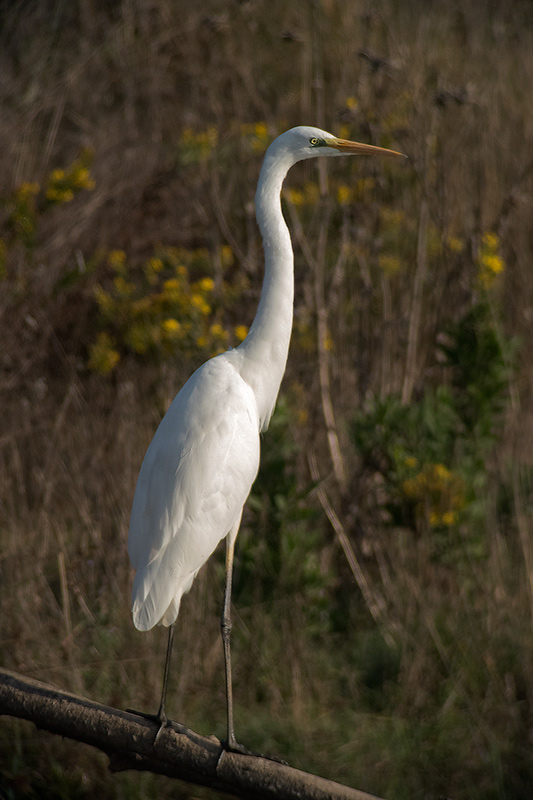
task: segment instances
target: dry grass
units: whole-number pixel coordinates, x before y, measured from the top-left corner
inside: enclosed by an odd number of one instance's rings
[[[0,293],[1,350],[0,509],[0,652],[3,665],[121,707],[156,708],[165,643],[162,631],[134,632],[129,613],[130,571],[125,550],[128,520],[138,467],[162,412],[194,366],[194,359],[152,360],[126,354],[111,378],[92,374],[84,366],[98,323],[93,288],[106,274],[99,252],[123,248],[134,270],[161,245],[217,250],[228,243],[237,258],[224,277],[249,281],[238,306],[225,310],[225,324],[250,323],[261,284],[262,260],[251,204],[261,156],[243,145],[243,126],[264,121],[272,135],[293,124],[310,123],[404,150],[411,160],[407,168],[378,163],[300,165],[287,184],[303,191],[310,180],[325,194],[312,206],[286,200],[297,244],[295,333],[284,391],[288,403],[264,448],[269,460],[241,532],[235,603],[235,650],[238,735],[252,745],[364,789],[392,797],[525,798],[531,785],[533,560],[531,511],[533,248],[531,229],[533,122],[529,111],[533,69],[533,17],[528,3],[492,4],[491,11],[467,0],[443,4],[340,2],[142,2],[64,4],[51,1],[5,8],[0,19],[1,195],[73,161],[83,147],[93,148],[95,189],[42,215],[33,249],[12,242]],[[477,257],[484,232],[498,233],[506,270],[489,300],[499,335],[520,338],[520,363],[512,375],[498,444],[487,463],[492,502],[483,487],[483,557],[435,561],[430,530],[391,526],[382,513],[378,477],[362,469],[349,439],[348,422],[369,397],[397,393],[414,402],[428,386],[448,380],[435,355],[438,336],[476,302]],[[110,777],[94,755],[1,721],[0,795],[72,797],[191,797],[167,782]],[[181,614],[169,705],[184,722],[223,735],[224,703],[218,620],[222,590],[221,564],[215,558],[200,575]],[[213,125],[219,142],[208,158],[190,167],[183,163],[183,130],[205,131]],[[350,568],[323,512],[326,496],[361,569]],[[357,192],[348,205],[337,202],[343,185]],[[312,479],[322,481],[323,497],[310,491]],[[459,239],[461,251],[441,245]]]

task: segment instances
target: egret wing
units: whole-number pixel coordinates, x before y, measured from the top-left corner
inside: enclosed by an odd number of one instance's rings
[[[141,629],[149,629],[160,620],[169,625],[177,615],[182,594],[190,589],[195,576],[222,538],[237,524],[259,466],[259,424],[254,394],[237,372],[230,358],[225,354],[205,363],[191,378],[176,397],[162,421],[147,451],[139,476],[131,516],[128,548],[132,563],[137,570],[133,590],[133,611],[135,625]]]

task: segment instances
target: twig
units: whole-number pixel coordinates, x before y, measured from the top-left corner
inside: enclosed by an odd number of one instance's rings
[[[524,559],[524,565],[529,591],[529,598],[531,613],[533,619],[533,547],[531,537],[531,531],[530,516],[526,513],[523,495],[520,485],[519,476],[519,467],[513,470],[512,484],[517,526]]]
[[[417,253],[416,259],[417,263],[413,287],[413,295],[411,311],[409,321],[408,342],[405,373],[402,391],[402,404],[406,405],[410,402],[414,385],[416,372],[419,331],[422,311],[423,290],[427,273],[427,237],[428,215],[428,204],[424,187],[420,205],[418,232]]]
[[[391,626],[386,621],[382,610],[385,604],[383,598],[372,590],[357,557],[342,523],[331,503],[323,484],[319,482],[320,478],[314,453],[312,451],[309,457],[309,465],[312,478],[317,484],[316,493],[341,546],[365,602],[375,622],[384,631],[384,636],[388,644],[392,645],[393,638],[389,631]]]
[[[434,132],[436,124],[436,114],[432,115],[429,134],[427,135],[424,156],[419,217],[416,262],[416,269],[413,286],[413,298],[409,322],[408,341],[405,373],[402,391],[402,405],[410,402],[415,381],[417,364],[418,346],[422,313],[423,293],[427,275],[427,234],[429,218],[428,198],[429,188],[429,162],[434,140]]]
[[[72,639],[72,632],[69,594],[68,583],[65,565],[65,558],[63,550],[60,550],[58,554],[58,568],[60,579],[62,607],[65,624],[65,628],[66,636],[65,641],[71,643]]]

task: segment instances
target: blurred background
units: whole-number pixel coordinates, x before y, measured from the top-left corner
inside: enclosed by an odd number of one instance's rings
[[[166,643],[165,630],[137,633],[130,617],[131,572],[126,551],[128,521],[138,469],[158,422],[185,379],[208,357],[242,341],[256,311],[264,265],[252,203],[262,155],[273,137],[295,124],[319,125],[337,135],[403,151],[410,161],[356,158],[298,164],[285,183],[283,205],[296,253],[295,322],[288,367],[270,430],[263,438],[262,468],[246,508],[236,550],[233,641],[237,738],[251,748],[386,798],[526,800],[533,784],[533,537],[533,340],[533,114],[533,5],[529,2],[349,0],[122,0],[27,0],[0,6],[0,605],[0,658],[2,666],[113,706],[157,711]],[[150,775],[110,774],[103,754],[3,717],[0,726],[0,797],[5,798],[208,798],[212,793]],[[224,575],[222,547],[204,568],[181,607],[169,688],[168,714],[203,733],[225,734],[225,698],[219,625]]]

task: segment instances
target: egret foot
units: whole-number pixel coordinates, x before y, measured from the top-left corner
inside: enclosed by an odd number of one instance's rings
[[[287,762],[281,759],[253,751],[247,748],[241,744],[235,741],[231,743],[227,741],[222,741],[221,743],[224,751],[229,752],[234,752],[240,754],[264,759],[285,765],[287,765]]]
[[[241,754],[262,757],[261,755],[250,750],[243,745],[234,740],[232,742],[228,741],[222,741],[221,743],[224,750],[228,752],[233,752]]]
[[[167,717],[165,713],[160,711],[158,714],[153,714],[139,711],[134,709],[128,708],[126,711],[148,720],[160,724],[154,740],[154,746],[158,741],[162,730],[167,727],[171,728],[178,733],[182,733],[187,730],[186,726],[181,723],[173,721]]]

